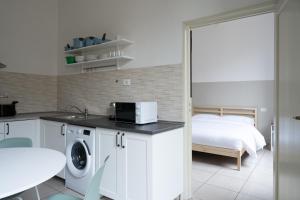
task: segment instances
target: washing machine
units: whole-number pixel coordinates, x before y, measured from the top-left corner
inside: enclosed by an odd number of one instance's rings
[[[84,195],[90,181],[95,173],[95,129],[93,128],[84,127],[72,125],[68,125],[66,135],[66,142],[67,146],[66,153],[67,166],[65,182],[66,187]]]

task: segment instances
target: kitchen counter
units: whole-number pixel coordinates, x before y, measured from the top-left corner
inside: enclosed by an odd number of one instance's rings
[[[134,132],[138,133],[149,134],[151,135],[183,127],[185,123],[181,122],[161,121],[159,121],[156,123],[147,124],[143,125],[138,125],[129,123],[119,122],[109,120],[107,116],[106,116],[92,115],[94,116],[89,116],[89,118],[85,120],[85,119],[81,120],[77,119],[74,120],[70,119],[64,119],[59,117],[61,116],[55,116],[41,117],[41,119],[60,122],[64,122],[69,124],[94,128],[103,128],[123,131],[130,132]]]
[[[124,131],[129,132],[133,132],[152,135],[172,130],[184,127],[184,122],[163,121],[161,120],[156,123],[154,123],[143,125],[137,125],[129,123],[118,122],[109,120],[107,116],[95,115],[89,115],[87,119],[79,119],[81,118],[71,119],[64,117],[70,115],[79,115],[78,113],[58,112],[38,112],[36,113],[31,113],[17,114],[16,116],[8,117],[0,117],[0,122],[20,121],[25,120],[43,119],[45,120],[61,122],[69,124],[94,128],[103,128]]]
[[[65,112],[61,112],[53,111],[51,112],[42,112],[26,113],[18,114],[14,116],[4,117],[0,117],[0,122],[20,121],[27,120],[32,120],[39,119],[44,116],[51,116],[60,115],[69,114]]]

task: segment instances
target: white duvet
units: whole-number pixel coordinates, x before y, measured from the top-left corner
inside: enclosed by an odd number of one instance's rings
[[[262,149],[266,144],[265,140],[262,134],[252,125],[238,122],[230,121],[220,118],[213,119],[207,118],[192,118],[192,140],[194,144],[199,144],[225,148],[236,149],[240,149],[244,148],[251,156],[256,156],[256,151]]]

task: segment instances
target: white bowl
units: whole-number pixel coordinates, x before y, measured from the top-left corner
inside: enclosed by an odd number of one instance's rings
[[[85,57],[83,56],[75,56],[75,60],[77,63],[82,62],[83,62]]]
[[[90,61],[95,60],[99,57],[96,55],[90,54],[92,55],[87,55],[86,58],[89,62]]]

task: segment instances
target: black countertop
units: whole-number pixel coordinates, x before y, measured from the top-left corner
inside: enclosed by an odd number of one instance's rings
[[[67,112],[61,112],[55,111],[51,111],[49,112],[39,112],[25,113],[21,113],[14,116],[2,117],[0,117],[0,122],[20,121],[27,120],[33,120],[38,119],[44,116],[52,116],[63,115],[67,115],[71,113]]]
[[[156,123],[152,123],[143,125],[138,125],[129,123],[119,122],[109,120],[107,116],[92,115],[87,119],[80,120],[78,119],[75,120],[62,118],[59,116],[46,116],[41,117],[41,119],[53,121],[63,122],[68,124],[81,126],[95,128],[103,128],[117,130],[122,131],[139,133],[152,135],[172,130],[176,129],[181,128],[185,125],[183,124],[185,123],[181,122],[163,121],[161,120]]]
[[[113,121],[109,120],[107,116],[95,115],[89,115],[87,119],[69,119],[65,117],[67,116],[74,115],[78,115],[78,113],[60,112],[53,111],[55,112],[41,112],[31,113],[17,114],[16,116],[6,117],[0,117],[0,122],[20,121],[27,120],[43,119],[45,120],[61,122],[69,124],[94,128],[103,128],[117,130],[122,131],[139,133],[152,135],[180,128],[184,126],[184,122],[163,121],[161,120],[156,123],[147,124],[143,125],[138,125],[127,123]]]

